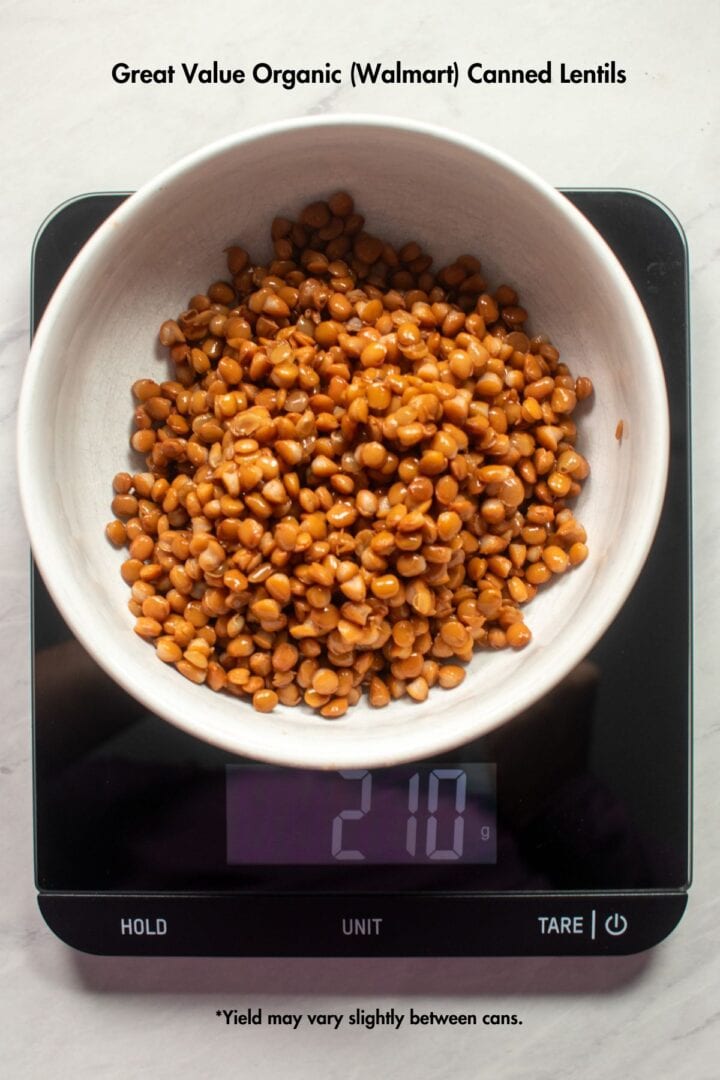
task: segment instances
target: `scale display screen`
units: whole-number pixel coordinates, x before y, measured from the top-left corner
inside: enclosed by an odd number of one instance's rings
[[[497,860],[496,811],[496,767],[492,763],[440,763],[367,770],[359,769],[330,772],[277,770],[255,765],[226,766],[227,861],[230,865],[382,864],[454,863],[493,864]]]

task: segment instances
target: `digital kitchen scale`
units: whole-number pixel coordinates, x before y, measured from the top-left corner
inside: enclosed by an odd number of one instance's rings
[[[480,740],[425,762],[395,768],[324,773],[259,765],[210,747],[150,714],[107,677],[72,637],[35,570],[33,603],[36,878],[41,912],[53,932],[76,949],[102,954],[388,956],[441,955],[624,954],[649,948],[673,930],[685,910],[690,872],[690,584],[687,258],[683,235],[674,219],[654,200],[638,192],[576,189],[565,193],[602,233],[628,270],[652,322],[663,359],[671,404],[671,450],[669,483],[662,520],[647,564],[628,602],[593,652],[537,706]],[[125,195],[98,194],[78,197],[51,214],[36,239],[33,264],[33,325],[37,323],[62,273],[86,240]]]

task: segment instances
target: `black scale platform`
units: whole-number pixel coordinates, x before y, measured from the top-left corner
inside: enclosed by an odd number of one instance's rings
[[[601,232],[624,264],[647,310],[660,347],[672,406],[670,476],[662,520],[648,563],[624,608],[596,648],[546,700],[484,739],[429,762],[392,770],[330,775],[254,766],[191,738],[151,715],[109,680],[72,637],[35,571],[33,597],[36,875],[41,911],[52,930],[77,949],[106,954],[205,955],[472,955],[629,953],[650,947],[671,932],[685,909],[690,871],[690,702],[689,389],[687,262],[683,236],[672,216],[648,195],[614,190],[572,190],[565,193]],[[51,214],[37,236],[33,262],[33,318],[35,326],[63,272],[85,241],[125,195],[82,195]]]

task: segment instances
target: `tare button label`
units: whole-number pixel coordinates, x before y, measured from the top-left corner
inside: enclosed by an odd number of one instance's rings
[[[538,922],[541,935],[582,935],[585,931],[585,917],[582,915],[564,916],[538,916]]]

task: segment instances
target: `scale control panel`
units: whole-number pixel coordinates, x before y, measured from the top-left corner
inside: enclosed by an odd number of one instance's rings
[[[39,894],[40,908],[49,927],[66,943],[82,951],[106,955],[341,956],[623,955],[642,951],[659,943],[675,928],[685,910],[687,895],[679,892],[613,896],[527,895],[355,895],[248,895],[146,896]]]

